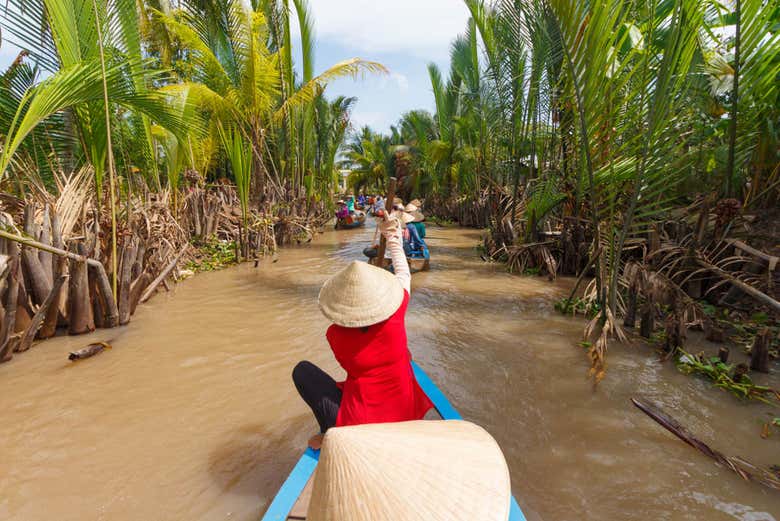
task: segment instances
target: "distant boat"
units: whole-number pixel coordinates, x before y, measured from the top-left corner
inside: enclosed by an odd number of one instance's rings
[[[366,214],[361,211],[357,211],[344,219],[338,218],[336,220],[335,229],[347,229],[356,228],[364,225],[366,220]]]
[[[277,493],[261,521],[305,521],[311,496],[313,480],[311,479],[319,459],[320,451],[307,448]],[[462,417],[432,380],[413,360],[412,369],[419,385],[434,405],[434,407],[443,420],[462,420]],[[512,495],[508,521],[525,521],[525,517],[513,495]]]
[[[411,273],[416,273],[422,271],[428,271],[430,268],[430,253],[428,247],[423,241],[421,250],[410,253],[407,257],[407,261],[409,265]],[[374,259],[375,259],[377,252],[376,247],[365,248],[363,252],[369,259],[369,263],[376,264]],[[392,262],[390,258],[385,258],[382,263],[382,267],[392,272]]]

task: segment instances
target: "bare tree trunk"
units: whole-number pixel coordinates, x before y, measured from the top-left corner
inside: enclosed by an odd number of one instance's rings
[[[16,250],[16,254],[12,256],[9,262],[9,272],[6,279],[7,285],[3,304],[5,309],[2,327],[0,330],[0,363],[11,359],[14,346],[12,340],[16,324],[17,302],[19,291],[19,280],[21,273],[19,250],[18,246],[12,243],[11,246]]]
[[[38,253],[38,257],[49,285],[53,284],[55,277],[55,268],[52,254],[44,250],[40,250]],[[41,228],[40,238],[40,242],[46,245],[52,245],[52,223],[50,217],[50,208],[47,203],[44,210],[43,220]]]
[[[56,314],[55,300],[62,286],[65,281],[66,277],[59,277],[54,283],[51,291],[34,316],[30,324],[22,336],[16,351],[21,352],[28,350],[31,346],[32,342],[49,311],[50,308],[55,309]]]
[[[118,303],[119,319],[119,325],[127,324],[130,320],[131,313],[130,308],[130,290],[132,275],[132,270],[135,260],[137,252],[137,244],[135,239],[128,240],[123,249]]]
[[[757,334],[751,348],[751,356],[750,369],[753,370],[765,373],[769,373],[769,349],[771,342],[771,331],[769,328],[765,328]]]
[[[59,288],[55,293],[53,285],[53,303],[47,309],[43,324],[38,332],[38,338],[43,339],[49,338],[55,335],[58,323],[59,311],[59,306],[63,292],[60,283]],[[54,259],[57,271],[55,281],[65,277],[65,258],[58,257]]]
[[[89,295],[88,270],[86,262],[70,259],[70,278],[68,288],[68,300],[69,334],[81,334],[93,331],[95,329],[92,309]],[[78,244],[78,254],[82,254],[83,244]]]
[[[23,272],[31,290],[34,303],[40,305],[46,298],[51,290],[51,285],[49,282],[52,276],[51,269],[47,274],[35,250],[27,246],[23,246],[22,251],[22,260]],[[25,222],[24,229],[26,234],[31,237],[36,237],[35,226],[33,222],[33,213],[34,209],[32,204],[28,204],[25,208]]]

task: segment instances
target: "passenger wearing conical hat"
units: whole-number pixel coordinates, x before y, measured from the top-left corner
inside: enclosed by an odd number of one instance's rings
[[[386,240],[395,274],[363,262],[354,261],[328,280],[321,289],[318,300],[321,311],[333,324],[328,328],[326,336],[336,359],[347,373],[346,381],[338,382],[312,363],[305,361],[298,363],[293,371],[294,383],[304,401],[311,407],[322,433],[335,426],[405,421],[421,419],[433,405],[420,388],[412,372],[405,328],[405,315],[409,300],[411,275],[402,244],[402,222],[411,218],[395,212],[380,221],[380,229]],[[315,435],[310,441],[310,447],[319,448],[322,435]]]
[[[426,235],[426,227],[424,223],[425,217],[423,213],[419,211],[413,211],[411,214],[413,218],[412,224],[416,229],[419,236],[424,239]]]
[[[415,521],[419,520],[462,521],[506,521],[509,517],[511,501],[510,477],[505,459],[496,441],[481,427],[465,421],[424,421],[340,427],[329,430],[325,436],[314,481],[306,519],[310,521]]]

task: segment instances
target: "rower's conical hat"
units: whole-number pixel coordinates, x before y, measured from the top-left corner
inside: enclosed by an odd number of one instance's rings
[[[318,299],[320,309],[326,317],[336,324],[346,327],[363,327],[378,323],[387,319],[400,307],[404,297],[404,290],[394,275],[387,271],[360,261],[353,261],[348,266],[326,281],[320,291]]]
[[[509,473],[502,452],[493,438],[482,428],[465,421],[423,421],[371,424],[329,429],[325,435],[307,516],[307,521],[504,521],[508,520],[511,494]]]

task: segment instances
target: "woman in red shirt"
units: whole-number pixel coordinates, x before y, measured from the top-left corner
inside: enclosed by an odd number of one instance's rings
[[[347,373],[346,381],[338,382],[308,360],[298,363],[293,371],[293,380],[300,395],[311,408],[323,434],[329,427],[373,423],[407,421],[421,419],[432,405],[415,380],[411,366],[405,327],[405,315],[409,300],[411,276],[401,241],[401,220],[405,220],[402,212],[382,220],[380,228],[386,239],[395,274],[360,261],[354,261],[324,284],[319,295],[319,304],[323,314],[333,322],[325,334],[337,360]],[[320,434],[311,438],[309,443],[312,448],[319,448],[322,438]]]

